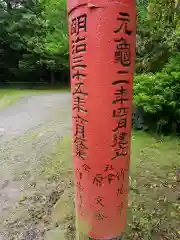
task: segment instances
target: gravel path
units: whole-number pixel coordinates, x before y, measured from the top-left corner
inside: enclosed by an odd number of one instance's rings
[[[54,189],[51,183],[48,188],[46,183],[41,178],[37,176],[36,171],[43,162],[56,151],[57,140],[61,139],[70,134],[71,118],[70,110],[71,106],[71,98],[69,93],[56,93],[54,94],[50,94],[27,97],[23,99],[17,104],[8,108],[7,110],[0,111],[0,240],[27,239],[41,239],[36,231],[34,230],[25,237],[24,232],[30,231],[23,226],[23,233],[21,227],[16,224],[18,220],[17,214],[18,204],[24,201],[26,196],[34,195],[33,191],[38,192],[47,190],[49,192]],[[25,211],[21,212],[19,218],[23,218],[22,214],[26,215]]]

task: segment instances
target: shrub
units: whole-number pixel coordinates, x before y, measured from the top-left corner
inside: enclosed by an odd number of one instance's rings
[[[139,108],[143,109],[144,113],[144,117],[146,122],[151,128],[155,128],[156,131],[161,132],[168,132],[173,130],[177,130],[180,123],[180,72],[173,72],[169,73],[163,72],[153,74],[144,74],[136,76],[134,82],[134,104]]]
[[[168,62],[165,66],[163,70],[163,72],[166,72],[171,74],[173,72],[180,72],[180,52],[176,52],[173,56],[171,56]]]

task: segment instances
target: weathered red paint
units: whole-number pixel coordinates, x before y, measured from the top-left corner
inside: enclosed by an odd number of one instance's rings
[[[128,200],[128,189],[130,150],[132,98],[133,78],[135,51],[136,21],[136,11],[135,0],[68,0],[69,26],[70,48],[71,83],[72,89],[73,140],[75,169],[76,203],[77,223],[80,240],[87,236],[93,239],[109,239],[119,237],[124,229],[126,224],[126,220]]]

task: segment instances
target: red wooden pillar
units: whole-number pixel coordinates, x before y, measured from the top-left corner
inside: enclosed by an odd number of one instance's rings
[[[133,79],[135,52],[136,20],[136,11],[135,0],[68,0],[70,57],[72,96],[73,137],[75,172],[76,204],[77,234],[77,239],[119,239],[125,227],[126,223],[128,200],[129,165],[130,157],[132,97]]]

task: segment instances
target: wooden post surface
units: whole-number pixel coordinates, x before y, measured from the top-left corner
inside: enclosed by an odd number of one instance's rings
[[[125,228],[127,215],[129,184],[129,174],[131,131],[132,108],[133,80],[135,53],[136,23],[136,0],[68,0],[68,13],[70,57],[72,99],[73,139],[73,149],[75,173],[76,209],[77,240],[89,239],[93,240],[95,239],[118,240]]]

